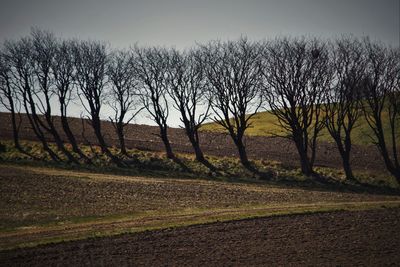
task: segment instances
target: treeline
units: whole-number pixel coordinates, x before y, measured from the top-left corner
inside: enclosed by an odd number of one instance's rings
[[[171,48],[135,46],[127,50],[110,49],[104,42],[59,39],[50,32],[34,29],[29,36],[16,40],[3,42],[0,55],[0,77],[1,103],[11,113],[15,147],[23,153],[28,153],[19,143],[17,114],[22,111],[27,114],[32,130],[45,150],[54,161],[62,160],[49,144],[46,136],[51,135],[59,151],[72,163],[91,163],[91,159],[82,152],[68,123],[68,112],[71,101],[79,101],[92,127],[102,151],[115,164],[121,167],[129,166],[122,156],[127,154],[124,138],[124,127],[141,111],[147,113],[159,127],[159,136],[164,144],[167,157],[185,167],[174,153],[169,141],[167,122],[171,107],[179,111],[181,123],[194,150],[197,160],[213,172],[218,171],[206,158],[201,150],[199,129],[206,119],[210,119],[222,126],[229,134],[237,148],[243,166],[257,175],[262,175],[247,157],[244,136],[254,114],[262,109],[268,109],[276,116],[280,125],[289,133],[288,137],[295,143],[299,155],[302,173],[310,176],[315,174],[313,168],[316,156],[317,138],[322,129],[326,128],[336,143],[343,162],[343,166],[347,179],[354,179],[350,159],[352,144],[351,133],[360,118],[364,117],[372,131],[371,142],[377,145],[389,172],[400,182],[400,169],[397,147],[398,134],[397,127],[400,110],[400,49],[373,42],[366,38],[362,39],[346,37],[330,41],[310,38],[280,38],[272,40],[255,42],[242,38],[236,41],[214,41],[182,51]],[[114,127],[119,142],[120,154],[112,153],[103,136],[100,119],[104,105],[110,106],[113,114],[107,114]],[[57,129],[53,122],[54,109],[58,109],[61,117],[62,129]],[[71,144],[72,150],[67,149],[64,142]],[[388,115],[389,125],[383,123]],[[67,139],[61,139],[61,130]]]

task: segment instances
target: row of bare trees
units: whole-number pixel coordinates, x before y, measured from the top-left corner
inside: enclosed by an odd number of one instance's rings
[[[354,179],[351,167],[352,132],[359,120],[364,118],[372,130],[371,142],[377,145],[388,170],[392,174],[400,181],[397,150],[399,110],[400,84],[400,48],[392,48],[379,43],[373,43],[367,38],[361,40],[354,38],[346,37],[328,43],[315,39],[311,40],[303,39],[282,39],[270,42],[264,49],[265,57],[263,74],[266,86],[264,91],[272,113],[276,115],[281,126],[289,132],[289,136],[295,143],[300,157],[302,172],[307,175],[313,174],[313,169],[316,153],[317,136],[325,126],[335,142],[342,159],[344,171],[348,179]]]
[[[56,161],[60,160],[59,154],[52,150],[46,137],[50,135],[61,153],[71,162],[77,163],[81,160],[91,163],[91,159],[83,153],[68,123],[68,108],[71,101],[78,101],[84,109],[103,153],[118,166],[127,166],[120,156],[111,152],[104,138],[101,126],[101,118],[104,104],[110,107],[114,114],[107,114],[114,127],[119,141],[120,153],[127,155],[124,135],[126,126],[141,110],[145,110],[159,127],[159,136],[164,144],[167,157],[184,166],[175,155],[169,140],[167,123],[171,107],[179,111],[181,123],[193,148],[197,160],[213,172],[218,170],[206,159],[201,149],[199,129],[207,119],[213,120],[226,130],[237,148],[241,163],[252,172],[262,175],[247,157],[244,139],[246,130],[251,126],[251,118],[261,109],[267,109],[276,116],[280,125],[295,144],[299,155],[302,173],[313,176],[318,136],[325,127],[336,144],[343,161],[343,167],[348,179],[354,179],[351,165],[352,131],[363,117],[372,130],[371,140],[378,146],[388,170],[400,181],[400,168],[397,151],[399,109],[400,57],[399,48],[392,48],[369,40],[346,37],[332,41],[304,38],[284,38],[254,43],[244,38],[229,42],[214,41],[183,52],[174,49],[135,46],[129,50],[111,51],[105,43],[93,41],[60,40],[51,33],[34,29],[29,37],[3,43],[0,59],[0,84],[2,104],[11,112],[15,146],[26,154],[18,139],[18,115],[20,108],[27,114],[31,128],[51,158]],[[54,106],[59,108],[63,131],[68,140],[63,140],[53,121]],[[64,146],[66,141],[71,144],[72,152]]]

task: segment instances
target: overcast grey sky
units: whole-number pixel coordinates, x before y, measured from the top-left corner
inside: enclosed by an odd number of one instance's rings
[[[252,39],[259,39],[279,35],[313,35],[328,37],[344,34],[365,35],[398,45],[399,41],[399,15],[400,11],[399,0],[244,0],[240,1],[218,0],[191,0],[157,1],[149,0],[139,1],[109,0],[12,0],[8,1],[0,0],[0,31],[1,39],[17,37],[29,33],[30,26],[36,26],[49,30],[66,37],[74,37],[107,40],[115,47],[126,47],[136,42],[154,45],[173,45],[179,48],[190,46],[196,41],[203,42],[213,39],[235,39],[242,35],[246,35]]]
[[[284,35],[307,35],[327,38],[347,34],[358,36],[367,35],[375,39],[398,46],[400,41],[400,0],[246,0],[239,1],[219,0],[193,0],[155,1],[149,0],[139,1],[115,0],[111,1],[99,0],[0,0],[0,41],[16,38],[28,34],[32,26],[52,31],[62,37],[77,37],[81,39],[95,39],[107,41],[114,47],[128,47],[137,42],[143,45],[163,45],[181,48],[190,47],[196,42],[206,42],[212,39],[236,39],[242,35],[246,35],[251,39],[261,39]],[[174,117],[171,123],[176,126],[178,121]],[[137,122],[147,122],[145,119]]]

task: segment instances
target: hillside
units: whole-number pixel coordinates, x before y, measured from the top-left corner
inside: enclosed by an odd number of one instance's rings
[[[264,135],[258,134],[246,136],[245,140],[247,152],[250,159],[277,161],[286,166],[297,167],[299,164],[297,151],[293,143],[286,138],[276,137],[271,137],[264,133]],[[157,135],[159,130],[154,126],[130,124],[126,128],[125,138],[127,147],[141,150],[156,151],[164,151],[164,147],[160,139]],[[205,154],[211,156],[224,157],[238,157],[237,150],[229,136],[224,133],[216,132],[202,131],[200,135],[201,146]],[[368,145],[355,145],[352,150],[352,162],[354,170],[365,172],[381,173],[385,173],[386,170],[380,155],[375,146]],[[335,168],[342,168],[341,159],[334,144],[327,142],[320,142],[317,149],[316,166]],[[98,143],[87,120],[82,121],[77,118],[69,118],[71,128],[78,142],[85,144],[89,143],[94,144]],[[172,147],[176,152],[183,153],[193,153],[193,150],[185,134],[183,129],[173,128],[169,128],[169,135]],[[12,140],[12,130],[9,113],[0,113],[0,119],[3,123],[0,124],[0,140]],[[103,134],[108,144],[112,146],[118,146],[118,141],[115,132],[110,122],[102,121],[102,128]],[[33,132],[25,115],[21,114],[22,120],[20,134],[20,139],[36,141],[36,137]],[[264,123],[259,121],[258,116],[263,117],[263,113],[259,113],[255,118],[254,127],[249,129],[249,133],[258,129],[262,129]],[[54,116],[55,125],[59,128],[62,133],[59,117]],[[212,130],[215,125],[209,124],[204,127],[206,128],[211,126]],[[269,113],[265,120],[273,118]],[[65,135],[60,136],[66,140]]]
[[[277,118],[273,114],[268,111],[257,113],[251,120],[251,126],[246,130],[246,134],[250,136],[285,136],[288,134],[282,128],[279,124]],[[363,145],[371,145],[372,141],[370,136],[372,136],[372,132],[367,122],[363,116],[359,120],[357,124],[352,133],[352,139],[354,144]],[[208,123],[202,126],[202,131],[221,132],[225,132],[223,128],[219,125],[215,123]],[[333,142],[333,141],[327,129],[323,129],[319,138],[320,141]],[[388,117],[387,113],[383,113],[383,121],[386,134],[387,140],[390,140],[389,135],[389,126]],[[400,132],[400,123],[397,126],[397,132]]]

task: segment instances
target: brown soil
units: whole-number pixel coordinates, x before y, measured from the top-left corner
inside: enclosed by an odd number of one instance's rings
[[[400,260],[400,209],[384,209],[369,211],[321,213],[305,215],[296,215],[245,220],[186,227],[103,238],[90,239],[9,251],[0,252],[0,262],[2,266],[15,265],[46,266],[50,265],[65,266],[93,265],[168,266],[257,266],[308,265],[337,266],[372,266],[397,265]]]
[[[177,211],[187,209],[237,208],[246,205],[269,205],[327,203],[400,200],[397,196],[376,195],[306,189],[283,188],[266,185],[255,185],[195,180],[147,178],[141,177],[127,177],[48,169],[6,166],[0,164],[0,229],[12,226],[23,226],[51,221],[61,221],[84,216],[106,216],[122,214],[133,214],[152,211]]]
[[[299,162],[297,152],[293,143],[288,139],[277,137],[252,136],[244,138],[249,157],[253,159],[261,159],[278,161],[288,166],[298,166]],[[164,151],[164,147],[158,136],[158,127],[145,125],[137,125],[131,124],[126,127],[126,143],[127,147],[154,151]],[[386,172],[383,162],[376,147],[372,146],[364,146],[354,145],[352,151],[352,165],[354,170],[376,173]],[[237,151],[231,139],[227,134],[221,133],[201,132],[200,137],[203,150],[207,155],[224,156],[237,156]],[[316,165],[326,167],[341,168],[342,165],[340,156],[334,144],[325,142],[320,142],[317,153]],[[193,153],[192,148],[183,130],[175,128],[169,128],[169,134],[173,149],[178,152],[187,153]],[[96,139],[90,126],[86,121],[84,127],[85,131],[82,130],[82,120],[75,118],[70,118],[70,125],[74,132],[78,141],[85,144],[88,140],[91,144],[96,144]],[[10,121],[10,114],[6,113],[0,113],[0,139],[12,139],[12,129]],[[108,122],[103,122],[103,133],[109,145],[118,146],[118,141],[112,125]],[[36,140],[35,136],[26,117],[22,114],[22,120],[20,138],[28,140]],[[57,126],[61,128],[59,118],[55,116],[54,119]]]

